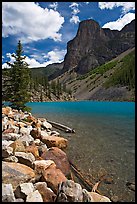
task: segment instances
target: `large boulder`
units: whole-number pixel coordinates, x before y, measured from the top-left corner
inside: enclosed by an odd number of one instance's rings
[[[48,148],[46,144],[43,144],[38,147],[39,154],[40,156],[44,153],[48,151]]]
[[[34,128],[30,131],[30,135],[35,139],[41,139],[41,132],[38,128]]]
[[[22,136],[20,134],[16,133],[2,133],[2,139],[5,140],[10,140],[14,141],[20,138]]]
[[[46,182],[38,182],[33,186],[37,189],[35,190],[38,190],[42,196],[43,200],[43,202],[54,202],[56,198],[56,194],[49,188],[47,186]]]
[[[28,195],[26,199],[26,202],[43,202],[42,196],[41,195],[38,190],[37,190],[33,192]]]
[[[33,184],[28,182],[29,183],[23,183],[17,186],[16,191],[15,189],[14,193],[17,199],[18,198],[26,199],[27,196],[35,190]]]
[[[12,184],[4,184],[3,182],[2,187],[2,202],[15,202],[15,196],[14,196]]]
[[[47,135],[47,137],[50,136],[49,132],[46,130],[41,130],[41,140],[43,140],[45,136],[46,137]]]
[[[75,181],[70,180],[66,180],[65,182],[59,184],[59,188],[58,193],[57,202],[82,202],[83,200],[83,195],[82,188],[80,184],[73,182]]]
[[[14,141],[12,144],[8,145],[13,148],[13,153],[18,152],[25,152],[26,150],[25,151],[25,147],[23,143],[23,142],[18,139],[19,140]]]
[[[8,117],[4,115],[2,119],[2,131],[6,130],[8,127]]]
[[[30,115],[26,117],[27,121],[30,122],[36,122],[36,118],[31,115]]]
[[[2,182],[8,184],[6,183],[11,183],[13,187],[14,191],[18,185],[25,182],[28,182],[34,179],[35,178],[35,174],[34,170],[27,166],[23,164],[12,162],[6,162],[2,161]]]
[[[33,154],[32,153],[20,152],[15,152],[15,156],[18,158],[18,162],[28,166],[32,168],[33,167],[33,163],[35,160],[35,158]]]
[[[49,188],[50,188],[54,191],[55,195],[58,191],[58,185],[63,182],[67,180],[67,179],[60,169],[57,169],[55,164],[53,164],[51,165],[43,171],[42,175],[41,180],[42,181],[46,182]]]
[[[52,125],[48,122],[46,120],[42,122],[42,126],[46,129],[49,130],[47,129],[51,130],[52,129]]]
[[[14,133],[15,129],[13,128],[7,128],[9,129],[5,129],[3,132],[3,134],[10,133]]]
[[[52,136],[44,136],[42,139],[42,141],[46,144],[48,148],[50,147],[54,147],[52,146],[57,147],[63,149],[67,147],[68,141],[69,140],[62,138],[64,137]]]
[[[8,116],[10,114],[12,114],[12,108],[10,107],[3,107],[2,110],[2,114],[4,114]]]
[[[35,158],[39,157],[39,153],[38,148],[35,144],[34,142],[33,144],[26,147],[26,152],[29,152],[33,154]]]
[[[17,163],[18,162],[18,158],[14,156],[10,156],[8,157],[3,159],[3,161],[10,162],[16,162]]]
[[[70,171],[70,166],[67,155],[66,154],[66,153],[57,147],[52,147],[51,149],[50,147],[48,151],[43,153],[41,156],[42,158],[46,160],[49,159],[54,161],[58,169],[59,169],[63,172],[65,176],[69,175]]]
[[[34,169],[37,173],[38,174],[43,174],[43,173],[45,170],[46,169],[51,165],[54,164],[54,161],[50,160],[36,160],[35,162],[34,160],[33,166],[34,164]]]
[[[107,197],[99,194],[95,192],[88,192],[88,193],[91,198],[91,202],[111,202],[111,200]]]
[[[13,155],[13,148],[8,146],[2,146],[2,158],[6,158]]]
[[[21,131],[19,131],[22,136],[27,135],[27,136],[30,135],[31,129],[32,131],[32,126],[27,126],[29,127],[21,127],[20,130]]]
[[[30,144],[31,143],[35,140],[34,139],[31,135],[25,135],[23,136],[22,136],[19,138],[20,142],[21,140],[23,144],[26,145],[26,143]]]

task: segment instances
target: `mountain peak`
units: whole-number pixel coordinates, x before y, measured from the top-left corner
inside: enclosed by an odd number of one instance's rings
[[[62,71],[64,72],[71,69],[75,69],[76,72],[80,74],[84,74],[90,70],[112,59],[121,53],[125,51],[130,48],[134,47],[134,40],[135,30],[134,21],[124,27],[121,31],[115,30],[105,29],[100,27],[99,23],[94,20],[90,19],[88,19],[80,22],[76,36],[72,40],[68,42],[67,47],[67,54],[65,55],[64,62],[64,66]],[[126,35],[127,31],[130,34]]]

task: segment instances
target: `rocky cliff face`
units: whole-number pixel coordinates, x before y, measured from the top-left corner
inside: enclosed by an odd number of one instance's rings
[[[73,69],[78,73],[80,74],[84,74],[90,70],[108,61],[117,56],[121,53],[130,48],[134,47],[135,43],[134,41],[135,39],[135,22],[134,20],[129,24],[124,27],[121,31],[106,29],[102,29],[96,21],[92,20],[85,20],[81,22],[80,22],[78,30],[76,36],[73,40],[69,41],[67,45],[67,53],[64,59],[64,66],[62,71],[64,72],[68,70]]]

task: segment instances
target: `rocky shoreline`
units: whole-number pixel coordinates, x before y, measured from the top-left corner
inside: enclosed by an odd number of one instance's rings
[[[67,154],[63,151],[68,145],[68,140],[62,137],[59,132],[55,131],[50,123],[44,118],[35,118],[31,113],[19,111],[8,107],[3,107],[2,110],[2,202],[112,202],[109,198],[98,193],[96,193],[97,183],[90,192],[85,189],[78,183],[73,180],[71,176],[71,165],[68,158]]]

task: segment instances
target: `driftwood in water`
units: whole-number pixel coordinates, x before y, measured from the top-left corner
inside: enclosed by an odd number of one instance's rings
[[[70,161],[69,162],[72,168],[76,174],[76,175],[82,182],[87,189],[88,191],[92,191],[94,188],[94,192],[95,191],[101,195],[101,194],[97,189],[95,186],[97,185],[95,183],[95,185],[92,183],[86,180],[82,174],[81,172],[80,174],[80,172],[74,164]]]
[[[68,133],[75,133],[75,130],[68,127],[59,123],[51,121],[46,121],[48,122],[54,127],[58,129],[62,130]]]

